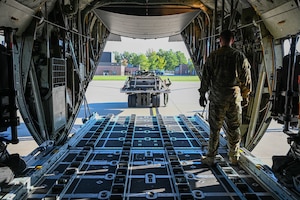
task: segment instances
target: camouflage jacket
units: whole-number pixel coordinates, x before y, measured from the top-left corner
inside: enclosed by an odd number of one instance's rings
[[[215,102],[215,103],[220,102],[236,100],[238,98],[248,98],[249,93],[251,92],[251,77],[250,64],[244,54],[240,51],[231,47],[225,46],[213,52],[209,56],[203,68],[201,80],[201,85],[199,91],[201,95],[205,95],[205,93],[209,91],[209,100]]]

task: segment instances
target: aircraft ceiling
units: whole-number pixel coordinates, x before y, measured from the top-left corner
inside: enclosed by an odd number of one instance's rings
[[[105,1],[97,3],[93,6],[96,14],[112,34],[133,38],[146,39],[152,39],[172,36],[180,34],[188,24],[202,12],[209,9],[200,1],[196,0],[184,0],[186,1],[170,0],[166,1],[162,0],[141,0],[139,1],[109,1],[105,3]]]
[[[166,37],[175,35],[180,34],[185,27],[199,14],[200,10],[192,11],[184,13],[168,15],[160,16],[140,16],[123,14],[115,13],[103,10],[97,9],[95,12],[111,33],[132,38],[147,39]]]
[[[171,0],[165,1],[145,0],[143,1],[104,1],[101,3],[95,5],[94,10],[97,15],[110,31],[113,34],[127,37],[145,39],[150,39],[173,36],[180,34],[183,29],[201,12],[210,13],[215,7],[215,0],[202,0],[198,1],[192,0],[187,0],[181,1]],[[241,0],[237,5],[236,9],[241,12],[251,6],[255,9],[256,13],[260,15],[261,19],[253,19],[253,23],[260,23],[262,20],[275,39],[299,33],[300,21],[294,19],[299,19],[300,16],[299,7],[295,1],[278,0],[274,1]],[[217,6],[218,10],[224,9],[225,15],[230,10],[232,6],[229,1],[224,1],[224,5],[222,5],[222,1],[217,1]]]
[[[79,0],[78,8],[87,12],[93,10],[113,35],[145,39],[158,38],[178,35],[200,12],[211,13],[215,8],[215,0],[130,0],[126,1],[114,0]],[[289,36],[300,32],[300,16],[300,6],[298,1],[292,0],[258,1],[256,0],[239,0],[236,8],[239,12],[242,10],[252,6],[256,12],[260,17],[260,19],[253,19],[253,23],[258,23],[263,22],[272,35],[275,39]],[[22,32],[30,22],[35,11],[39,9],[42,2],[47,2],[47,9],[51,10],[56,1],[42,1],[20,0],[14,1],[0,1],[0,4],[3,8],[0,14],[0,23],[4,26],[9,26],[18,29],[17,35],[22,34]],[[217,1],[217,10],[224,8],[225,15],[231,8],[231,0],[226,0],[222,6],[223,1]]]

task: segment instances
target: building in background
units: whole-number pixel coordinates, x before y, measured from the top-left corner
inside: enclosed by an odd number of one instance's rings
[[[175,68],[174,75],[193,75],[197,74],[195,72],[195,70],[189,70],[189,68],[187,64],[181,64]]]
[[[101,56],[100,61],[97,67],[97,69],[95,73],[95,75],[124,75],[125,73],[125,67],[118,63],[116,63],[114,53],[110,52],[103,52]]]
[[[128,64],[126,68],[125,66],[125,75],[131,75],[135,73],[136,71],[140,70],[140,66],[136,66],[131,64]]]

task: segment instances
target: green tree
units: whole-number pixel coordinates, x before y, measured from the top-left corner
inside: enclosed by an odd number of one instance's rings
[[[134,66],[140,66],[140,69],[143,70],[149,70],[149,64],[148,59],[145,54],[140,54],[138,55],[134,53],[131,55],[130,62],[129,60],[128,64],[132,64]]]
[[[141,54],[137,56],[139,57],[138,58],[140,67],[141,70],[145,70],[148,71],[149,69],[150,63],[149,65],[148,59],[145,54]]]
[[[130,53],[126,51],[124,52],[123,53],[121,57],[122,57],[122,65],[127,66],[129,64],[130,56],[131,53]]]
[[[158,56],[158,58],[157,69],[162,70],[164,70],[166,65],[166,61],[164,57]]]
[[[179,51],[176,51],[176,54],[179,64],[187,64],[188,62],[183,52]]]
[[[146,53],[146,55],[148,59],[149,66],[149,70],[153,70],[152,71],[157,69],[158,67],[159,60],[159,56],[157,55],[155,51],[149,50]]]
[[[132,53],[129,55],[129,59],[128,63],[133,65],[136,66],[140,64],[138,63],[136,63],[136,62],[138,55],[136,53]]]
[[[113,54],[114,52],[114,58],[116,61],[116,63],[121,64],[122,59],[122,55],[118,52],[114,51]]]
[[[160,48],[158,52],[156,52],[150,49],[145,53],[147,54],[141,54],[131,53],[127,51],[125,51],[121,54],[118,52],[114,52],[116,62],[126,66],[129,64],[131,64],[135,66],[140,66],[142,70],[173,70],[180,64],[188,64],[188,61],[183,53],[179,51],[174,52],[171,50],[166,51],[161,49]]]
[[[166,61],[166,65],[165,69],[167,70],[171,70],[171,71],[175,70],[175,67],[179,65],[179,62],[177,57],[175,53],[171,50],[165,52],[165,56],[164,56]]]
[[[159,52],[158,50],[157,55],[160,57],[164,57],[165,56],[165,52],[167,52],[161,49],[159,49]]]

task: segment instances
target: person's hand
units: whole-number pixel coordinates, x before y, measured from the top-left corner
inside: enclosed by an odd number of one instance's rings
[[[206,100],[205,96],[200,96],[199,101],[200,106],[205,107],[207,103],[207,98]]]
[[[241,103],[242,108],[247,107],[249,103],[249,99],[247,98],[243,98],[242,102]]]

